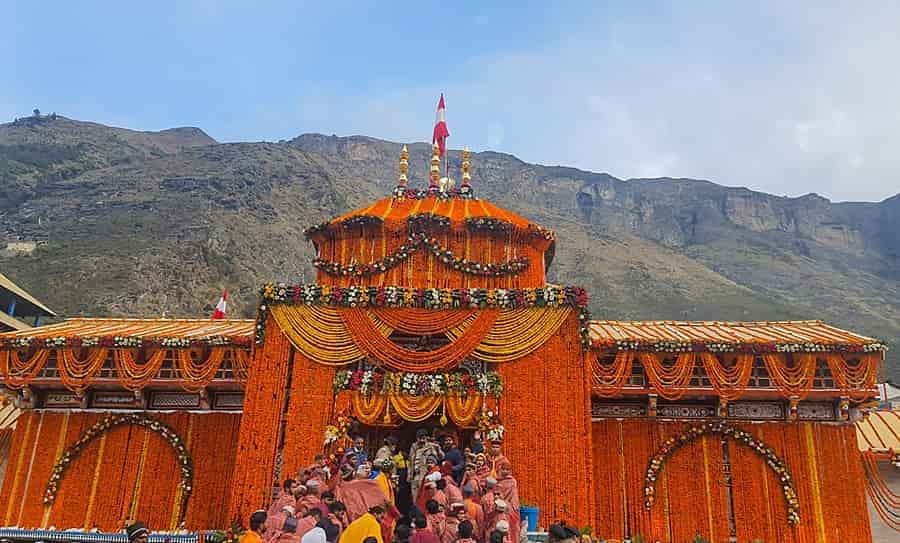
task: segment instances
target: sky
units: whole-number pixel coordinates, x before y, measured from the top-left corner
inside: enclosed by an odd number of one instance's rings
[[[430,140],[438,95],[445,92],[451,148],[504,151],[531,163],[573,166],[620,177],[691,177],[790,197],[815,192],[836,201],[879,201],[900,191],[900,1],[681,2],[500,2],[232,1],[72,2],[0,0],[0,55],[0,123],[28,114],[35,108],[78,119],[143,130],[197,125],[219,141],[276,141],[311,132],[345,136],[360,134],[400,142]]]

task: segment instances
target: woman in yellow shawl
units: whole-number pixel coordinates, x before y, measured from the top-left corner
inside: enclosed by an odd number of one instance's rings
[[[355,520],[344,530],[339,539],[339,543],[359,543],[363,541],[368,537],[373,537],[379,543],[384,543],[382,536],[382,522],[385,516],[385,509],[381,506],[372,506],[369,511]]]

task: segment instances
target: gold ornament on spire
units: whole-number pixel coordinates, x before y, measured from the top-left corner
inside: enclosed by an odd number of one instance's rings
[[[430,188],[435,188],[439,187],[440,175],[440,158],[439,156],[440,152],[438,144],[434,143],[432,147],[431,165],[430,172]]]
[[[470,185],[471,180],[470,167],[470,152],[468,146],[465,147],[462,153],[462,185]]]
[[[399,166],[399,175],[398,186],[402,187],[406,187],[408,182],[408,173],[409,167],[408,162],[409,154],[407,146],[404,144],[402,148],[400,153]]]

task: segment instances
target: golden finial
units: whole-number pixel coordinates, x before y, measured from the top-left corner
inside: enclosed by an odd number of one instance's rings
[[[399,179],[398,186],[405,187],[408,181],[408,168],[409,170],[408,162],[409,154],[407,146],[404,144],[402,148],[400,153],[399,168]]]
[[[432,147],[431,165],[430,174],[430,187],[438,187],[440,178],[440,157],[439,159],[440,150],[438,145],[435,142]]]
[[[470,151],[466,145],[462,153],[462,185],[469,185],[471,180],[470,169]]]

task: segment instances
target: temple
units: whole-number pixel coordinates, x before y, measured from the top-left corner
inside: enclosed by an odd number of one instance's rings
[[[202,531],[224,527],[269,504],[276,482],[311,464],[316,453],[336,454],[350,428],[364,436],[372,452],[389,432],[408,445],[417,427],[447,430],[467,442],[477,434],[499,442],[512,463],[522,502],[540,508],[539,527],[562,520],[612,540],[639,535],[649,541],[690,541],[699,533],[711,541],[870,541],[872,536],[866,509],[866,475],[854,425],[877,394],[876,379],[886,348],[880,341],[814,320],[768,322],[594,321],[584,288],[547,284],[545,272],[554,259],[555,233],[477,197],[466,150],[460,185],[442,175],[436,146],[427,187],[410,186],[407,149],[401,151],[397,187],[389,197],[305,231],[317,251],[315,284],[265,284],[261,289],[257,320],[81,319],[0,334],[0,368],[5,389],[19,410],[0,494],[0,526],[117,531],[129,520],[142,519],[155,529]]]

